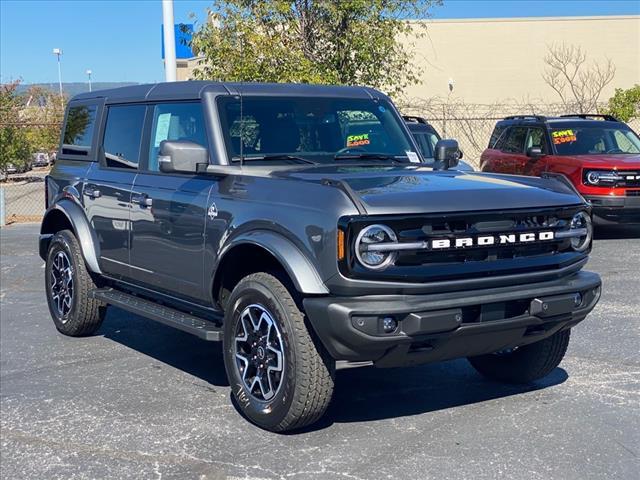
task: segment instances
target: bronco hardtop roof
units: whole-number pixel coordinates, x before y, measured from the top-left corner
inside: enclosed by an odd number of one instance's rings
[[[366,99],[387,98],[384,94],[372,88],[367,87],[280,83],[234,82],[190,81],[183,81],[179,82],[165,82],[153,84],[143,84],[82,93],[73,97],[71,101],[78,101],[102,98],[109,102],[126,102],[133,101],[194,99],[201,98],[205,92],[223,95],[280,96],[358,98]]]
[[[518,115],[508,116],[497,122],[500,125],[512,125],[536,123],[541,124],[567,123],[596,122],[607,122],[622,123],[617,119],[611,115],[601,114],[567,114],[563,115],[550,117],[539,115]]]

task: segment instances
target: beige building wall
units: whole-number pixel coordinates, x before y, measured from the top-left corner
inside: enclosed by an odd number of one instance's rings
[[[194,77],[193,70],[197,67],[199,60],[198,58],[193,58],[191,59],[178,59],[176,63],[176,80],[181,81],[192,80]]]
[[[613,93],[615,88],[628,88],[640,82],[640,16],[605,16],[601,17],[573,17],[439,20],[427,20],[427,36],[415,42],[415,61],[424,68],[421,84],[408,88],[408,96],[421,98],[436,97],[447,98],[449,79],[454,81],[453,96],[468,103],[487,103],[521,101],[526,98],[544,103],[554,103],[559,101],[557,94],[545,84],[541,76],[545,66],[543,59],[549,44],[564,43],[580,46],[587,54],[587,61],[604,61],[608,56],[617,68],[614,80],[603,93],[601,100],[606,101]]]
[[[540,77],[545,67],[543,59],[549,45],[562,42],[579,46],[587,53],[587,62],[612,60],[616,68],[614,80],[603,93],[600,101],[606,101],[613,93],[615,88],[628,88],[640,82],[640,16],[602,16],[598,17],[558,17],[487,19],[427,20],[427,35],[421,39],[410,38],[403,41],[415,42],[414,59],[423,69],[422,82],[407,89],[408,97],[427,98],[439,97],[445,99],[449,93],[448,82],[453,79],[454,88],[451,99],[458,99],[470,104],[484,104],[521,102],[527,100],[547,104],[559,102],[557,94]],[[193,77],[192,71],[199,59],[178,60],[177,80],[187,80]]]

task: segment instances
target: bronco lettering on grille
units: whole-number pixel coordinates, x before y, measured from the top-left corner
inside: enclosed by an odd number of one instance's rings
[[[486,246],[525,243],[554,240],[555,236],[553,231],[542,231],[540,232],[528,232],[516,234],[509,234],[489,235],[473,237],[460,237],[453,239],[446,238],[438,239],[434,239],[430,241],[430,249],[440,249],[461,248],[477,246]]]

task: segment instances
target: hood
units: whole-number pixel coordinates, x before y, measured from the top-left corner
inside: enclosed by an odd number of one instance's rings
[[[368,214],[403,214],[474,211],[567,206],[583,203],[583,199],[570,188],[559,180],[452,170],[444,171],[434,171],[428,168],[407,165],[388,167],[346,167],[342,166],[320,167],[291,171],[279,172],[278,176],[305,181],[318,182],[327,179],[345,182],[360,199]]]
[[[569,158],[577,163],[581,164],[583,168],[625,169],[640,169],[640,154],[595,154],[593,155],[587,155],[560,157],[561,158]]]

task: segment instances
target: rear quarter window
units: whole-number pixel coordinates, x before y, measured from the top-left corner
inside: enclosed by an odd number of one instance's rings
[[[93,140],[97,113],[97,105],[76,105],[70,106],[67,115],[62,141],[61,153],[65,155],[70,155],[82,157],[89,157]]]

